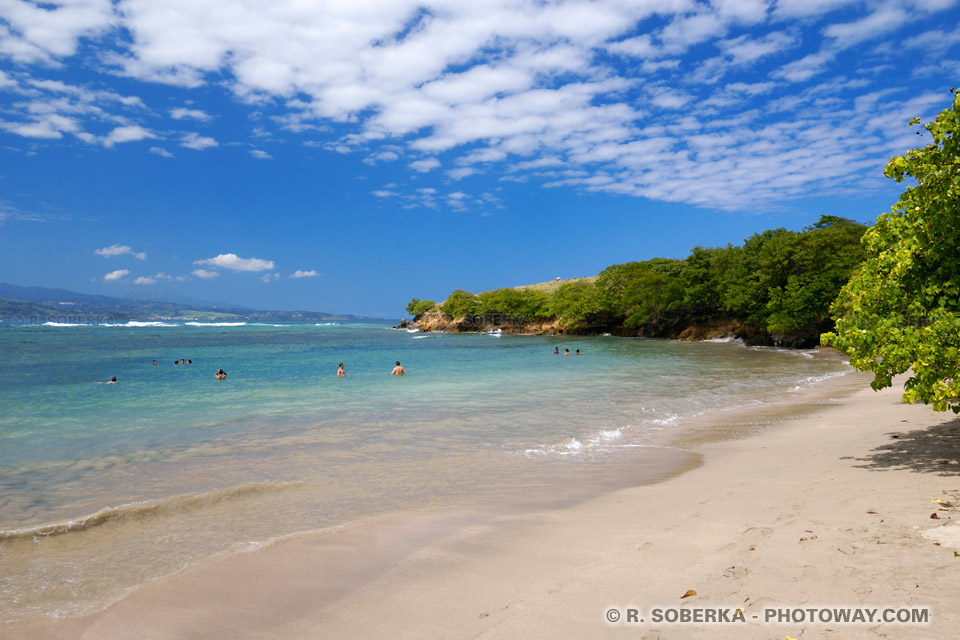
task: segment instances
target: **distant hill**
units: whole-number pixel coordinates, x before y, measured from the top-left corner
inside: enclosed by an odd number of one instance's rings
[[[80,293],[63,289],[38,287],[24,287],[0,282],[0,320],[9,321],[18,318],[22,321],[104,321],[104,316],[109,316],[109,321],[118,322],[133,320],[173,319],[192,320],[239,320],[292,322],[309,321],[362,321],[371,319],[353,315],[300,311],[267,311],[224,305],[205,303],[184,298],[177,302],[113,297]]]

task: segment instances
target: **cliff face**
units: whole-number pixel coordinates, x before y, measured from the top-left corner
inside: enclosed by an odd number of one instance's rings
[[[608,334],[625,337],[642,337],[672,339],[691,341],[737,338],[751,345],[811,348],[819,345],[819,333],[774,335],[725,316],[685,316],[661,317],[635,328],[630,328],[610,319],[598,319],[573,327],[561,327],[558,319],[518,322],[510,317],[499,314],[486,314],[475,318],[454,316],[438,312],[431,312],[417,317],[412,324],[425,332],[435,331],[454,332],[483,332],[495,330],[510,334],[543,335],[595,335]]]
[[[417,317],[412,323],[422,331],[473,332],[482,332],[499,329],[503,333],[538,335],[551,335],[564,333],[557,319],[553,319],[541,321],[517,322],[500,314],[485,314],[476,318],[464,317],[456,318],[452,315],[439,312],[431,312]]]

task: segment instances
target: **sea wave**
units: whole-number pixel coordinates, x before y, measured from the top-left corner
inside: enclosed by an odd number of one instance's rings
[[[339,323],[335,322],[327,322],[323,323],[317,323],[313,326],[339,326]]]
[[[852,368],[848,371],[842,371],[816,376],[809,376],[801,379],[798,384],[790,390],[795,392],[810,387],[827,380],[847,375],[852,370]]]
[[[625,427],[608,430],[602,430],[589,437],[581,439],[571,437],[558,443],[537,446],[526,449],[519,453],[527,457],[577,457],[582,455],[589,456],[608,453],[615,449],[644,448],[663,448],[659,445],[623,441],[624,429],[631,429],[630,424]]]
[[[0,531],[0,545],[21,540],[31,540],[38,537],[49,537],[77,533],[86,533],[97,527],[110,524],[122,524],[126,522],[141,522],[145,520],[193,511],[217,505],[229,500],[254,497],[261,495],[279,493],[304,487],[310,483],[298,482],[279,482],[251,483],[203,493],[178,495],[153,501],[135,502],[104,508],[88,516],[65,521],[30,527]]]
[[[73,327],[88,326],[92,326],[92,325],[81,323],[67,323],[59,322],[50,321],[42,323],[42,326],[57,327]]]
[[[181,325],[172,323],[168,323],[157,321],[128,321],[127,323],[115,324],[106,324],[102,326],[119,327],[176,327]]]
[[[248,323],[244,322],[185,322],[185,325],[189,326],[206,327],[229,327],[244,326]]]
[[[700,342],[709,343],[735,343],[741,345],[745,344],[744,343],[743,339],[738,337],[732,336],[728,336],[726,337],[701,340]]]

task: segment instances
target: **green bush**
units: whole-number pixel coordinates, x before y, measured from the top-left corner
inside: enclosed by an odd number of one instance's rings
[[[440,307],[441,311],[455,317],[471,317],[479,315],[482,311],[482,307],[479,298],[473,294],[459,289],[452,292],[444,303]]]
[[[431,300],[421,300],[417,298],[413,298],[406,308],[407,313],[415,318],[419,317],[425,313],[432,311],[437,306],[435,302]]]

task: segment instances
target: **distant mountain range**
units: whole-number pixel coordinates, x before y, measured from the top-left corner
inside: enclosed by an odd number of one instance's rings
[[[181,320],[239,320],[293,322],[308,321],[361,321],[372,319],[354,315],[299,311],[266,311],[201,302],[179,296],[170,292],[161,292],[150,295],[150,299],[121,298],[80,293],[62,289],[38,287],[24,287],[0,282],[0,317],[5,323],[18,320],[23,323],[54,321],[69,322],[120,322],[132,320],[176,319]],[[169,294],[176,301],[164,301],[165,294]],[[141,294],[138,290],[131,295]]]

